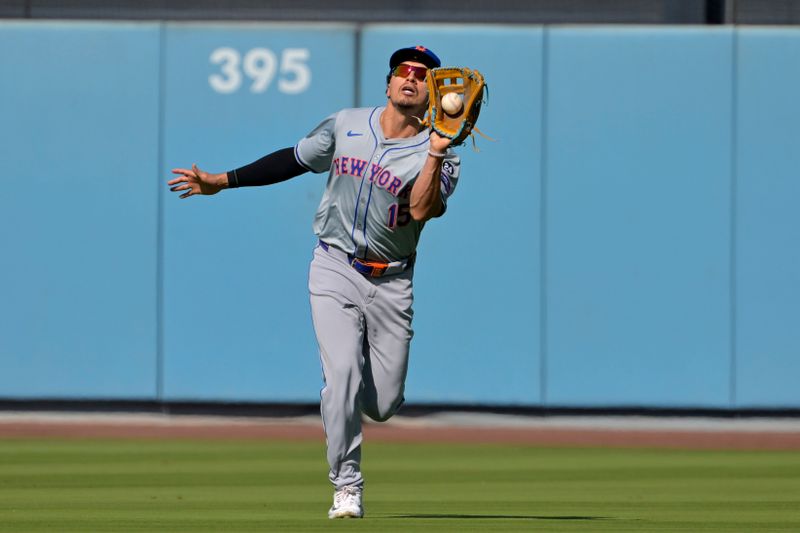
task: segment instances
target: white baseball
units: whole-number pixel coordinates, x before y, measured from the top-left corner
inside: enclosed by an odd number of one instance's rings
[[[441,101],[444,112],[449,115],[454,115],[460,112],[463,106],[463,101],[461,96],[457,93],[452,92],[443,96]]]

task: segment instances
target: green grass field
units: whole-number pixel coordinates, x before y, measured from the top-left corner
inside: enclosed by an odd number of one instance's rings
[[[322,443],[182,441],[38,441],[0,440],[0,532],[55,532],[153,531],[174,532],[362,530],[367,531],[414,531],[691,532],[800,531],[800,452],[729,452],[567,448],[559,449],[513,446],[366,443],[364,450],[366,519],[330,521],[325,515],[331,498]]]

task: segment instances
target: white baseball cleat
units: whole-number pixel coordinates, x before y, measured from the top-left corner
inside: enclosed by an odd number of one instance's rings
[[[334,495],[333,504],[328,513],[329,519],[340,518],[362,518],[364,514],[362,503],[362,492],[360,488],[352,486],[346,486],[335,491]]]

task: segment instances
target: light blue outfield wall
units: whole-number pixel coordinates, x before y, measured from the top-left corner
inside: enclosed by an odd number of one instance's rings
[[[796,29],[754,29],[738,31],[737,94],[737,180],[735,213],[736,221],[736,307],[737,323],[735,405],[744,407],[780,405],[800,405],[800,100],[800,31]]]
[[[0,204],[0,397],[103,397],[130,398],[153,397],[156,392],[156,314],[158,102],[159,28],[154,24],[27,23],[9,22],[0,24],[0,166],[2,170]]]
[[[397,47],[425,43],[451,64],[469,64],[485,73],[491,89],[479,126],[497,142],[477,138],[480,153],[463,146],[464,175],[446,216],[425,228],[416,274],[415,333],[406,401],[566,406],[732,407],[799,407],[800,299],[797,198],[800,109],[797,103],[800,30],[621,27],[565,28],[287,25],[20,23],[0,23],[0,160],[4,181],[0,205],[0,398],[66,398],[252,401],[316,401],[321,380],[306,291],[307,270],[314,241],[311,222],[326,176],[309,174],[283,184],[181,201],[163,187],[172,167],[195,164],[218,173],[293,144],[328,114],[345,106],[382,104],[388,55]]]
[[[320,387],[320,365],[311,323],[307,292],[308,266],[315,243],[311,223],[327,177],[308,173],[292,181],[267,188],[228,191],[217,196],[180,201],[171,194],[164,198],[164,358],[163,395],[166,400],[314,401]],[[245,26],[167,25],[165,47],[164,174],[172,167],[190,166],[193,162],[214,173],[245,165],[277,149],[292,146],[332,111],[353,105],[355,41],[352,29],[333,26]],[[266,74],[270,53],[275,57],[275,73],[271,82]]]
[[[546,199],[547,403],[558,405],[618,405],[727,406],[730,401],[730,304],[732,68],[732,30],[640,28],[632,30],[602,29],[556,29],[548,32],[547,79]]]

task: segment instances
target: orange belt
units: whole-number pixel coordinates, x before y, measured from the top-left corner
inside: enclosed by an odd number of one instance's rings
[[[345,254],[349,262],[350,266],[363,275],[370,277],[381,277],[387,275],[396,274],[402,272],[414,264],[415,255],[408,260],[390,263],[370,261],[360,259],[350,254]],[[329,252],[332,247],[320,239],[319,244],[324,250]]]

